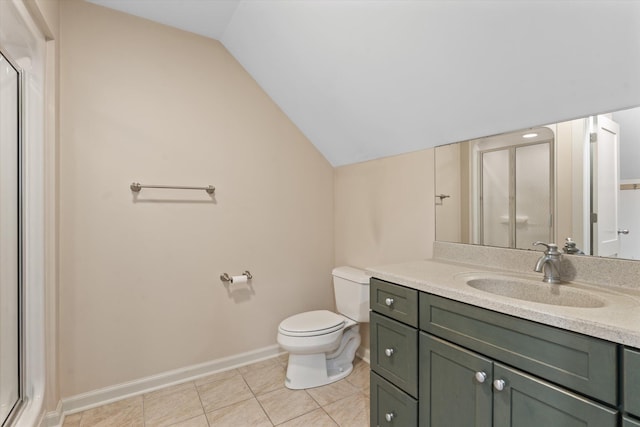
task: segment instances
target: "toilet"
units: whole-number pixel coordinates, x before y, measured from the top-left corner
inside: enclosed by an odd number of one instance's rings
[[[362,270],[347,266],[334,268],[332,272],[337,313],[326,310],[310,311],[294,315],[283,320],[279,325],[277,339],[278,345],[290,353],[285,381],[285,386],[290,389],[303,389],[317,387],[337,381],[349,375],[353,368],[353,361],[361,340],[359,332],[358,322],[369,322],[369,276]]]

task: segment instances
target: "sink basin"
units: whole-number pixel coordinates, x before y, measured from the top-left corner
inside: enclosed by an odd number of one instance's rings
[[[605,302],[601,299],[587,291],[576,288],[568,284],[551,284],[513,277],[504,276],[493,276],[479,277],[477,276],[466,278],[466,284],[472,288],[493,294],[515,299],[537,303],[559,306],[587,308],[596,308],[605,306]]]

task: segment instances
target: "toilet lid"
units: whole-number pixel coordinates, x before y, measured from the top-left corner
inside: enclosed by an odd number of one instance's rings
[[[286,335],[297,336],[312,336],[326,334],[342,329],[345,323],[344,317],[330,311],[324,310],[318,310],[298,314],[290,317],[282,321],[279,326],[280,332]]]

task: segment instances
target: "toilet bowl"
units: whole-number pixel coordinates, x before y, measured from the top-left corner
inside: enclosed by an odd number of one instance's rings
[[[339,314],[326,310],[315,310],[294,315],[282,321],[278,328],[277,340],[280,346],[289,353],[285,386],[291,389],[301,389],[317,387],[337,381],[347,376],[352,371],[354,358],[361,341],[358,322],[369,322],[369,277],[364,271],[349,267],[339,267],[333,270],[336,304]]]

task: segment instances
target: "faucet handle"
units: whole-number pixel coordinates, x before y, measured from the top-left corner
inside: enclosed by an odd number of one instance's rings
[[[546,243],[539,241],[533,242],[533,246],[536,246],[541,245],[546,247],[547,248],[545,252],[548,255],[559,255],[560,253],[558,250],[558,246],[554,243]]]

